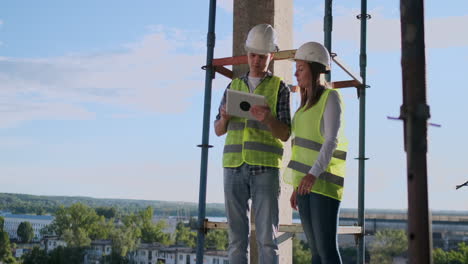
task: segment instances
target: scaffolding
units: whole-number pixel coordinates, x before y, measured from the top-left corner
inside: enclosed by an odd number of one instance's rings
[[[432,263],[431,254],[432,243],[430,235],[431,225],[428,208],[427,175],[426,155],[427,151],[427,128],[430,115],[429,107],[426,103],[426,88],[424,26],[424,0],[400,0],[401,41],[402,55],[403,104],[400,110],[400,119],[404,121],[404,143],[407,156],[408,206],[408,219],[409,263]],[[352,77],[352,80],[336,82],[332,82],[334,88],[356,87],[359,100],[359,144],[358,167],[358,221],[356,227],[339,227],[338,232],[342,234],[355,234],[357,245],[357,263],[365,263],[365,211],[364,207],[365,195],[364,191],[365,179],[365,128],[366,104],[366,91],[369,87],[366,82],[367,57],[366,53],[367,31],[367,20],[371,18],[367,11],[367,0],[361,0],[361,12],[357,17],[360,21],[360,53],[359,58],[360,78],[353,74],[333,55],[333,61]],[[209,121],[211,105],[211,86],[215,71],[232,79],[232,72],[223,66],[247,63],[247,58],[243,56],[219,59],[213,59],[213,53],[215,41],[215,18],[216,0],[210,0],[208,33],[207,40],[207,57],[206,64],[204,110],[202,144],[198,146],[202,148],[200,178],[198,225],[197,264],[201,264],[203,260],[203,249],[205,233],[211,228],[227,228],[226,223],[213,223],[205,219],[207,162],[209,145]],[[332,36],[332,0],[325,0],[324,33],[324,44],[331,52]],[[280,225],[280,231],[285,232],[285,236],[279,239],[280,242],[289,238],[288,234],[295,232],[301,232],[301,225]],[[286,59],[294,56],[294,49],[277,53],[275,59]],[[330,81],[332,76],[328,75],[326,80]],[[456,187],[465,187],[466,183]]]
[[[365,167],[365,128],[365,101],[366,95],[365,90],[370,87],[366,84],[366,67],[367,63],[366,52],[366,42],[367,20],[370,16],[367,12],[367,0],[361,0],[361,12],[357,17],[361,22],[360,54],[359,58],[360,72],[360,77],[356,74],[352,73],[338,58],[336,54],[331,52],[332,36],[332,0],[325,0],[324,33],[324,45],[330,52],[332,56],[332,60],[353,79],[349,80],[331,82],[331,86],[336,89],[340,88],[353,87],[357,88],[357,92],[360,103],[359,108],[359,155],[357,158],[359,165],[358,196],[358,223],[354,226],[338,226],[338,234],[355,235],[357,246],[357,263],[364,263],[365,239],[364,199]],[[205,90],[202,144],[197,146],[201,148],[200,184],[199,197],[199,205],[197,229],[198,233],[197,238],[197,264],[203,263],[203,248],[206,232],[210,229],[220,228],[227,229],[227,223],[219,222],[210,222],[205,218],[206,204],[206,187],[208,155],[208,150],[212,147],[209,143],[209,133],[211,102],[211,94],[212,80],[217,72],[222,75],[232,79],[233,75],[232,71],[223,66],[234,65],[247,64],[247,55],[215,59],[213,57],[215,42],[215,32],[216,0],[210,0],[209,11],[209,21],[207,39],[207,54],[206,65],[201,68],[205,70]],[[278,238],[278,244],[290,238],[292,233],[296,233],[303,232],[301,224],[293,224],[291,225],[279,225],[279,232],[286,232]],[[274,60],[283,60],[293,58],[296,50],[286,50],[275,53]],[[327,81],[331,80],[330,74],[327,74]],[[251,229],[256,230],[253,224]]]
[[[206,179],[208,155],[208,149],[212,147],[209,143],[209,120],[211,108],[211,87],[215,72],[217,72],[229,78],[233,78],[233,72],[223,66],[230,65],[247,64],[247,56],[240,56],[217,59],[213,59],[213,54],[215,43],[215,30],[216,0],[211,0],[209,10],[209,21],[207,41],[207,55],[206,66],[202,67],[206,70],[205,81],[205,87],[204,110],[202,144],[198,146],[202,148],[201,159],[199,206],[198,221],[197,252],[197,264],[203,263],[203,249],[205,232],[212,228],[227,228],[227,224],[210,222],[205,219],[206,199]],[[364,263],[365,240],[364,235],[365,228],[364,207],[365,162],[367,159],[365,156],[365,91],[369,87],[366,83],[366,68],[367,64],[366,51],[366,42],[367,20],[370,16],[367,12],[367,0],[361,0],[361,13],[357,17],[361,22],[360,55],[359,59],[360,71],[360,78],[345,67],[343,63],[339,61],[336,55],[332,53],[332,59],[336,64],[352,77],[352,80],[332,82],[332,88],[357,87],[359,102],[359,155],[357,158],[359,165],[358,170],[359,174],[358,189],[358,222],[356,226],[341,226],[337,229],[339,234],[350,234],[355,235],[357,243],[358,263]],[[324,45],[331,53],[332,35],[332,0],[325,0],[324,33]],[[302,232],[302,227],[299,225],[280,225],[279,231],[289,233]],[[294,57],[295,50],[288,50],[275,53],[274,60],[282,60]],[[280,237],[279,242],[290,237],[287,235],[285,239]],[[327,80],[331,81],[331,76],[327,74]]]

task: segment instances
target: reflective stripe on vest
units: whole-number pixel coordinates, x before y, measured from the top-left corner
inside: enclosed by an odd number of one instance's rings
[[[280,167],[283,150],[283,143],[278,139],[274,138],[268,126],[258,121],[235,117],[231,117],[227,127],[227,135],[223,155],[223,167],[237,167],[241,165],[245,162],[251,165],[258,165],[274,167]],[[264,95],[273,116],[276,116],[276,108],[281,79],[275,76],[267,77],[253,90],[255,94]],[[230,89],[249,92],[249,89],[246,83],[240,79],[235,79],[231,84]]]
[[[294,137],[296,138],[292,139],[292,144],[295,145],[305,148],[312,149],[310,150],[320,151],[322,144],[319,143],[314,141],[303,138],[298,137]],[[341,150],[335,150],[333,153],[333,157],[344,160],[346,160],[346,152]]]
[[[252,120],[247,120],[247,127],[261,130],[270,131],[269,127],[266,125],[258,121]],[[228,131],[231,130],[243,130],[245,126],[245,123],[243,122],[229,122],[227,129]]]
[[[325,139],[321,133],[321,122],[325,108],[330,92],[339,92],[327,89],[322,94],[320,100],[313,106],[305,111],[303,107],[297,111],[293,119],[292,132],[294,136],[292,140],[292,156],[287,168],[283,175],[285,182],[297,187],[302,179],[310,170],[320,154],[320,150]],[[319,175],[315,175],[317,178],[310,192],[312,192],[324,195],[338,200],[342,199],[344,180],[347,143],[342,133],[344,129],[343,117],[341,115],[341,120],[340,129],[337,136],[338,144],[325,171]]]
[[[333,183],[339,186],[343,186],[344,184],[344,178],[325,171],[326,172],[324,172],[317,177],[322,180]],[[304,174],[308,174],[311,168],[311,166],[295,161],[291,160],[288,165],[288,168],[290,168],[298,171],[303,173]]]
[[[244,142],[244,149],[249,150],[254,150],[258,151],[274,153],[275,154],[282,155],[283,153],[283,148],[280,148],[273,146],[256,142]],[[243,149],[241,144],[237,144],[233,145],[225,145],[223,153],[231,153],[242,152],[242,148]]]

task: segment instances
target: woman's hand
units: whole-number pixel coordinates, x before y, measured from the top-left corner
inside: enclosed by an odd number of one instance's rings
[[[314,184],[316,180],[316,177],[313,175],[309,173],[308,174],[304,176],[300,183],[298,187],[298,193],[301,195],[305,195],[309,193],[310,193],[311,189]]]
[[[292,194],[291,193],[290,202],[291,208],[295,210],[298,210],[297,205],[297,192],[295,188]]]
[[[250,113],[259,121],[265,124],[267,124],[271,122],[271,121],[274,117],[272,116],[270,108],[267,106],[259,105],[255,105],[250,108]]]

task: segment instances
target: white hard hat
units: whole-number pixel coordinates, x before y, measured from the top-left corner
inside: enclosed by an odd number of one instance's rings
[[[259,54],[265,54],[275,52],[279,50],[277,44],[277,38],[276,33],[272,26],[268,24],[260,24],[253,27],[249,32],[246,40],[245,47],[246,51],[249,52]]]
[[[322,44],[315,42],[308,42],[300,46],[297,50],[295,54],[294,60],[301,60],[309,62],[315,62],[321,64],[325,66],[327,71],[330,70],[330,55],[328,51]]]

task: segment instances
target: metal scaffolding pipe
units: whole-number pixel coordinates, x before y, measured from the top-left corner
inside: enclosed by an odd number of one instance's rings
[[[403,92],[403,104],[401,108],[400,118],[404,120],[404,130],[405,150],[407,154],[408,211],[408,219],[409,263],[431,263],[431,254],[432,244],[430,232],[431,228],[428,205],[427,178],[427,121],[430,116],[429,107],[426,103],[425,45],[424,38],[424,0],[400,0],[401,36],[402,55],[401,59]]]
[[[366,107],[366,90],[367,86],[366,77],[367,55],[366,53],[367,29],[367,19],[370,17],[367,13],[367,0],[361,0],[361,13],[358,17],[361,23],[360,41],[360,74],[362,78],[362,85],[358,88],[359,106],[359,141],[358,174],[358,226],[362,227],[362,234],[356,238],[358,244],[357,251],[357,263],[365,263],[365,185],[365,162],[367,159],[365,156],[365,129]]]
[[[210,0],[209,11],[209,18],[207,40],[207,48],[206,67],[205,82],[204,105],[203,128],[202,138],[201,150],[200,182],[199,191],[198,216],[197,252],[196,261],[197,264],[203,264],[205,233],[205,229],[204,222],[206,210],[206,195],[207,175],[208,155],[208,151],[210,147],[209,143],[210,116],[211,106],[212,81],[214,74],[214,69],[212,65],[215,43],[215,28],[216,6],[216,0]]]
[[[324,45],[328,50],[331,54],[332,50],[332,30],[333,26],[332,21],[333,23],[332,10],[332,0],[325,0],[324,30]],[[326,74],[326,78],[327,82],[331,82],[331,73],[327,73],[329,74]]]

